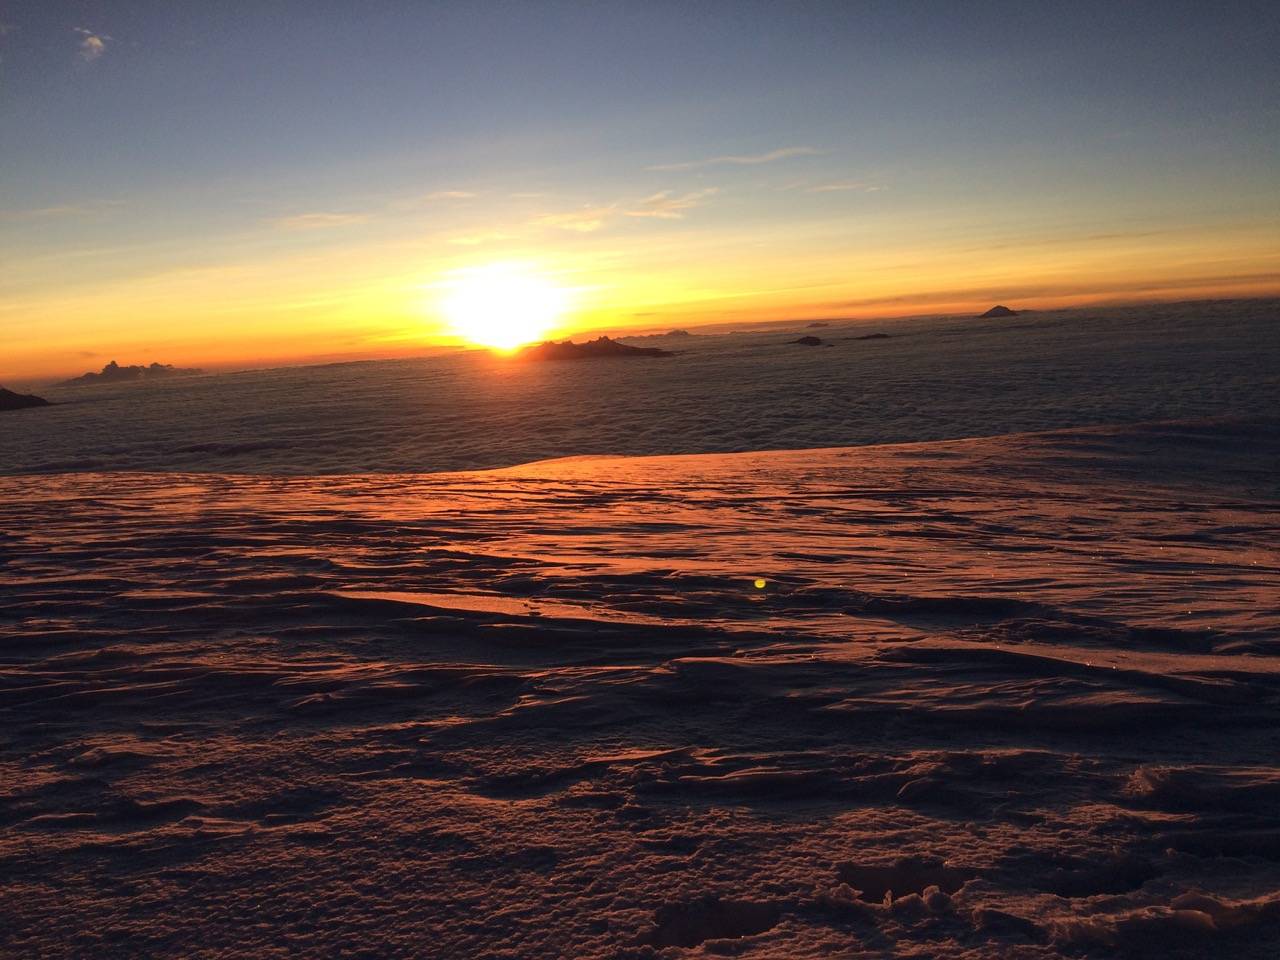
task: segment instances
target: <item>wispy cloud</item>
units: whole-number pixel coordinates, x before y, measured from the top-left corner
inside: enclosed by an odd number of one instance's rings
[[[822,152],[810,146],[798,146],[779,149],[762,154],[750,155],[725,155],[699,160],[649,166],[644,169],[650,171],[683,171],[718,165],[756,165],[769,163],[793,157],[818,155]]]
[[[860,192],[869,193],[882,191],[882,186],[861,181],[836,181],[807,187],[806,192],[815,193],[838,192]]]
[[[673,191],[662,191],[644,199],[633,208],[624,211],[628,217],[646,217],[664,219],[683,219],[685,211],[699,205],[705,198],[718,192],[718,188],[709,188],[704,190],[685,194],[681,196],[673,196]]]
[[[401,213],[421,211],[425,207],[436,204],[446,204],[475,199],[479,194],[471,191],[458,189],[441,189],[426,193],[401,196],[390,200],[386,202],[386,210]]]
[[[33,209],[4,211],[0,213],[0,218],[7,220],[41,220],[77,216],[90,212],[89,208],[68,204]]]
[[[621,216],[672,220],[683,219],[687,211],[702,204],[706,199],[719,191],[719,187],[710,187],[702,190],[678,195],[672,190],[664,190],[638,200],[622,200],[606,205],[587,206],[566,212],[543,215],[532,221],[534,225],[584,233],[594,232],[602,228],[611,219]]]
[[[511,234],[496,232],[455,236],[448,240],[449,244],[460,246],[478,246],[513,239]]]
[[[308,230],[333,228],[382,218],[385,214],[420,214],[428,205],[457,203],[479,197],[479,193],[457,189],[442,189],[427,193],[401,196],[386,200],[379,204],[373,204],[361,211],[332,212],[326,211],[309,212],[275,219],[270,221],[277,228],[289,230]]]
[[[542,216],[533,221],[535,225],[553,227],[559,229],[584,233],[593,232],[600,229],[608,218],[617,212],[617,205],[589,207],[563,213]]]
[[[67,218],[85,217],[102,213],[112,208],[122,206],[122,201],[90,201],[92,202],[61,204],[32,209],[0,211],[0,220],[49,220]]]
[[[92,62],[101,57],[106,50],[107,45],[113,38],[104,34],[100,34],[82,27],[74,27],[73,31],[81,36],[78,57],[87,62]]]
[[[362,214],[321,212],[299,214],[275,219],[270,222],[278,229],[292,231],[319,230],[346,226],[367,221],[369,216]]]
[[[456,200],[476,198],[477,194],[473,192],[458,190],[443,190],[430,193],[422,197],[426,201]]]

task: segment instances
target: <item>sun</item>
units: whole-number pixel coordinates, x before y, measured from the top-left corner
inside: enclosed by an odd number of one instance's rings
[[[456,271],[443,283],[440,309],[453,331],[460,337],[474,344],[501,350],[511,350],[540,339],[561,320],[569,306],[570,292],[528,265],[512,263],[495,263]]]

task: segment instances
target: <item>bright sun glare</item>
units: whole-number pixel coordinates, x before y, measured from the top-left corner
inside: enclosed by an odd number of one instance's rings
[[[472,343],[502,350],[510,350],[538,340],[554,327],[569,306],[569,291],[524,264],[498,263],[456,271],[444,284],[440,306],[443,314],[456,334]]]

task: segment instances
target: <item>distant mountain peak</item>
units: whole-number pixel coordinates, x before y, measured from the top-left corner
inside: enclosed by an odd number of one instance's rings
[[[558,343],[549,341],[522,349],[517,355],[521,358],[535,360],[577,360],[613,357],[664,357],[673,355],[671,351],[650,347],[645,348],[628,345],[607,336],[602,336],[594,340],[577,343],[568,340]]]
[[[1018,315],[1018,311],[1013,310],[1003,305],[996,305],[980,315],[980,318],[1014,317]]]
[[[121,366],[113,359],[104,366],[99,373],[87,373],[63,382],[63,386],[75,386],[96,383],[110,383],[160,379],[165,377],[198,375],[204,371],[193,368],[178,368],[168,365],[153,362],[148,366],[135,365],[129,366]]]
[[[48,401],[35,395],[21,394],[0,387],[0,410],[14,410],[32,407],[46,406],[50,405]]]

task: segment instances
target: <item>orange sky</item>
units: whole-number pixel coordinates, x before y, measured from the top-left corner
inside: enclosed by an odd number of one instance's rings
[[[971,241],[938,229],[862,228],[862,236],[843,236],[839,223],[801,224],[761,242],[742,230],[702,228],[683,219],[639,237],[606,224],[585,233],[501,223],[492,231],[504,238],[458,245],[450,236],[374,236],[370,221],[313,228],[303,244],[281,243],[273,226],[265,239],[247,234],[240,257],[233,246],[211,262],[149,270],[146,250],[121,252],[122,264],[99,277],[57,282],[69,258],[30,259],[7,267],[11,278],[29,277],[29,292],[0,304],[0,377],[18,380],[76,373],[112,360],[217,367],[410,354],[459,340],[441,309],[439,283],[461,267],[516,261],[571,292],[567,312],[548,334],[559,336],[597,330],[652,329],[811,317],[869,318],[910,314],[979,312],[997,301],[1034,308],[1153,299],[1259,296],[1280,293],[1280,254],[1268,229],[1244,223],[1106,235],[1070,233],[1049,238],[997,236]]]

